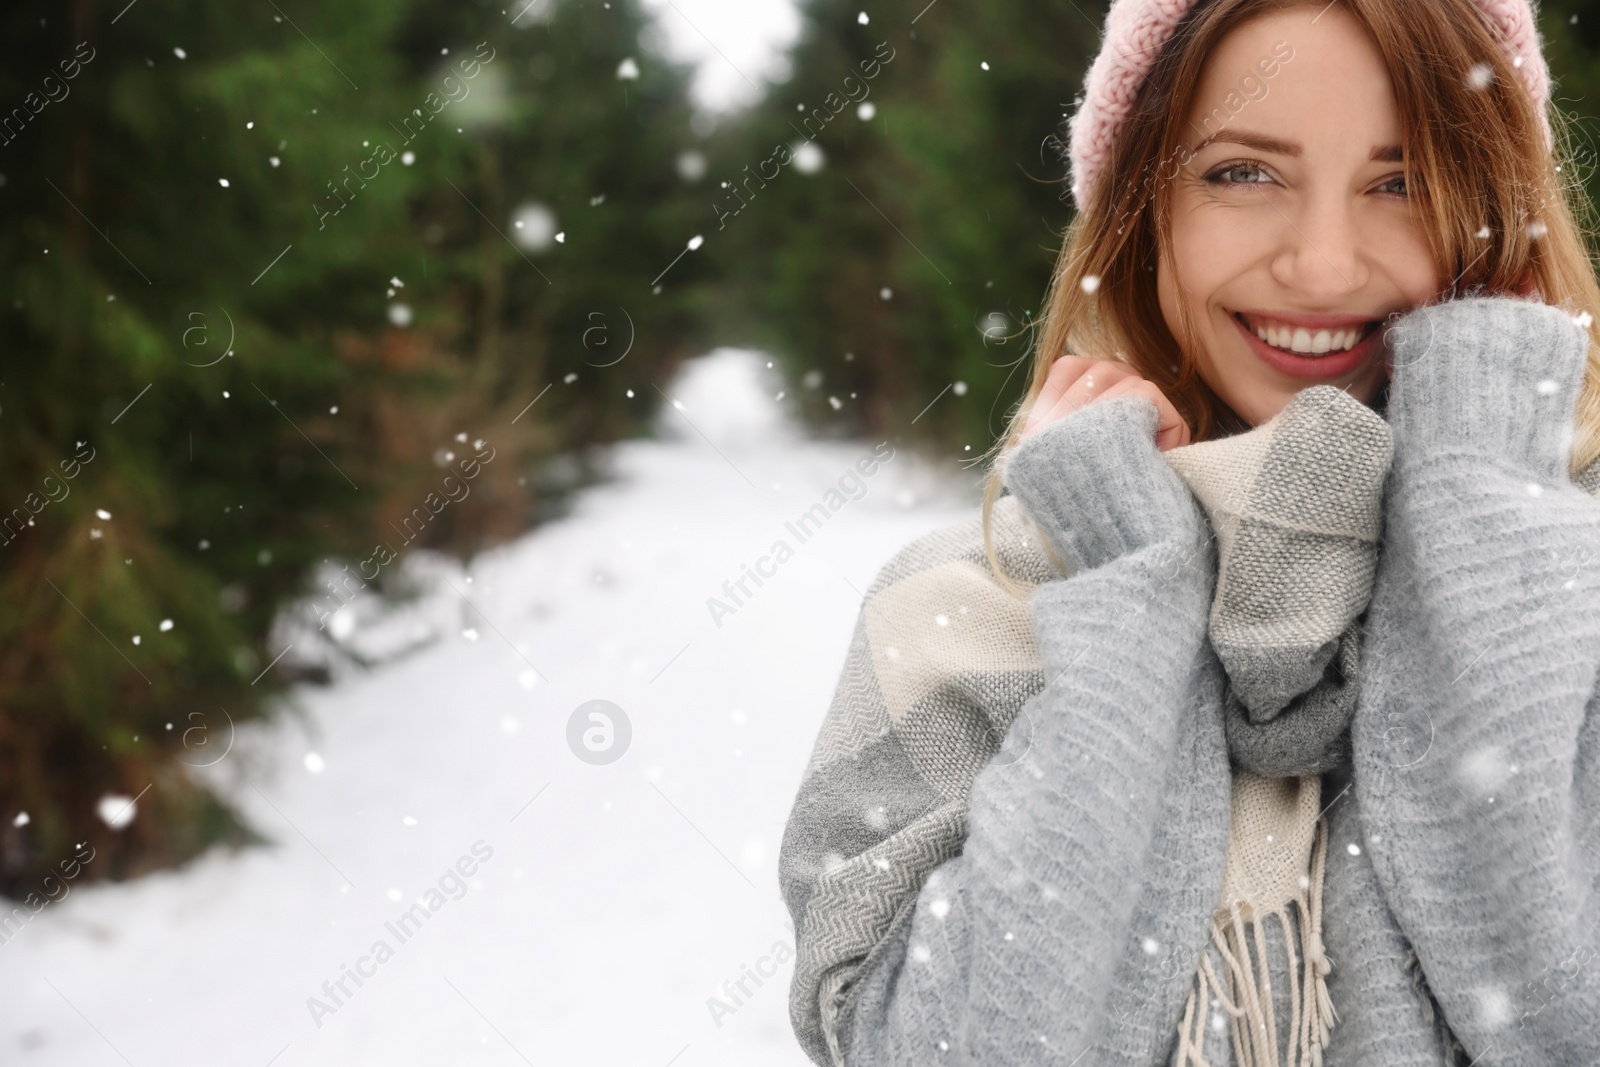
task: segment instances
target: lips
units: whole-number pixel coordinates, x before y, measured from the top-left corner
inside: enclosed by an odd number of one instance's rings
[[[1274,346],[1261,339],[1240,313],[1234,312],[1230,317],[1250,348],[1264,363],[1286,376],[1303,380],[1327,380],[1346,376],[1364,364],[1382,348],[1381,322],[1373,320],[1323,318],[1317,321],[1305,316],[1306,321],[1286,317],[1274,320],[1290,327],[1310,329],[1314,326],[1332,331],[1358,329],[1364,330],[1364,336],[1350,349],[1343,351],[1330,351],[1325,354],[1301,354]],[[1274,316],[1262,316],[1270,321]]]

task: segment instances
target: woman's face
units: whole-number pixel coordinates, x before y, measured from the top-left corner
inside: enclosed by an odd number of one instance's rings
[[[1174,336],[1180,336],[1179,301],[1185,301],[1197,335],[1200,372],[1214,392],[1252,426],[1277,414],[1299,390],[1314,384],[1334,384],[1368,404],[1380,393],[1387,375],[1380,320],[1433,298],[1442,287],[1405,190],[1399,115],[1386,69],[1365,28],[1339,5],[1316,5],[1262,15],[1228,34],[1207,61],[1184,141],[1194,154],[1173,179],[1170,246],[1157,271],[1162,314]]]

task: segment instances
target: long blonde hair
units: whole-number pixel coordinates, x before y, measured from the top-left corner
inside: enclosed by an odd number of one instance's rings
[[[1473,0],[1344,0],[1344,6],[1369,30],[1388,68],[1401,117],[1408,179],[1439,275],[1453,280],[1444,297],[1464,293],[1511,294],[1529,279],[1547,303],[1590,312],[1590,351],[1575,418],[1571,472],[1575,474],[1600,454],[1600,292],[1586,242],[1595,211],[1578,178],[1565,115],[1548,108],[1558,147],[1553,157],[1545,152],[1538,112],[1493,30]],[[1040,316],[1035,324],[1032,380],[1002,435],[985,455],[989,468],[982,509],[985,552],[1001,584],[1018,597],[1026,591],[1009,580],[993,547],[991,513],[1003,487],[995,459],[1017,443],[1027,412],[1043,387],[1053,360],[1063,354],[1123,361],[1162,390],[1189,424],[1196,442],[1249,429],[1200,378],[1192,326],[1180,306],[1181,341],[1168,330],[1157,299],[1155,264],[1168,250],[1172,182],[1161,179],[1161,166],[1184,152],[1186,124],[1206,59],[1229,31],[1260,14],[1305,5],[1306,0],[1198,0],[1155,61],[1092,189],[1084,190],[1084,206],[1068,226]],[[1470,86],[1463,72],[1485,64],[1493,75],[1485,87]]]

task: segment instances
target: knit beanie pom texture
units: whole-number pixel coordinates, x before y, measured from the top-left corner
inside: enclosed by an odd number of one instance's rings
[[[1193,5],[1193,0],[1113,0],[1106,16],[1100,50],[1088,73],[1082,104],[1068,122],[1073,197],[1081,211],[1110,152],[1116,136],[1158,54]],[[1497,32],[1523,84],[1537,106],[1547,150],[1553,147],[1553,137],[1544,108],[1549,95],[1549,74],[1529,0],[1473,0]]]

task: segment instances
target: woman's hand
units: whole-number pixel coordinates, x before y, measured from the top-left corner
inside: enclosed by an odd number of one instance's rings
[[[1578,399],[1584,382],[1591,343],[1587,329],[1564,308],[1517,297],[1499,295],[1465,297],[1417,307],[1386,326],[1385,342],[1393,369],[1385,417],[1393,431],[1395,463],[1414,462],[1421,454],[1466,450],[1504,464],[1515,464],[1541,479],[1559,483],[1568,475]]]
[[[1111,397],[1130,393],[1145,396],[1154,403],[1158,411],[1157,448],[1161,451],[1190,444],[1191,429],[1157,386],[1141,377],[1127,364],[1112,360],[1096,360],[1066,355],[1055,361],[1021,431],[1022,438],[1086,405]]]

